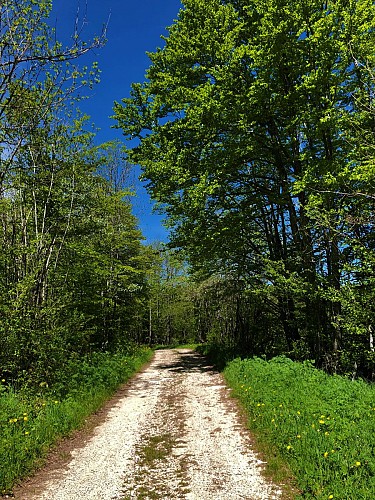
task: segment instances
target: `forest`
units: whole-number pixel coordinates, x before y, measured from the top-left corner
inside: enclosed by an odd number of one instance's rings
[[[295,5],[285,0],[249,1],[186,0],[162,47],[151,54],[146,82],[133,84],[130,96],[114,104],[114,121],[132,145],[114,142],[98,145],[78,107],[81,93],[100,82],[98,63],[89,68],[80,67],[80,56],[105,44],[105,32],[89,41],[82,41],[77,33],[70,48],[56,41],[48,20],[52,4],[45,0],[2,3],[0,89],[1,149],[0,202],[2,253],[0,261],[1,327],[1,376],[15,384],[52,382],[62,361],[139,344],[156,345],[191,341],[208,343],[225,358],[239,354],[272,357],[282,353],[295,360],[311,360],[329,372],[372,378],[374,374],[374,175],[374,7],[369,0],[323,4],[311,0]],[[132,211],[132,194],[126,179],[131,168],[139,163],[144,181],[171,229],[171,242],[146,246]]]
[[[299,0],[183,0],[182,7],[159,48],[150,53],[145,80],[123,90],[125,97],[108,112],[125,139],[99,144],[89,118],[80,111],[80,102],[100,81],[100,49],[106,44],[106,30],[89,40],[82,40],[78,23],[69,47],[57,40],[51,21],[52,0],[2,0],[0,7],[0,271],[0,449],[0,494],[10,492],[15,480],[33,470],[36,461],[59,436],[66,435],[92,413],[160,347],[196,343],[221,369],[226,365],[228,381],[252,413],[254,425],[274,437],[287,459],[300,446],[298,430],[303,417],[312,441],[302,451],[311,454],[312,471],[318,457],[343,496],[341,469],[345,467],[354,492],[356,475],[363,474],[363,495],[372,494],[366,482],[373,475],[373,448],[368,444],[375,372],[375,4],[370,0]],[[146,244],[133,210],[134,191],[128,178],[138,165],[149,192],[170,231],[170,241]],[[333,400],[338,404],[336,419],[342,426],[340,446],[352,439],[347,418],[357,419],[364,460],[356,449],[339,461],[333,450],[321,453],[333,426]],[[358,412],[352,415],[355,393],[365,393],[360,433]],[[305,488],[315,498],[324,498],[313,472]],[[305,416],[300,416],[300,403],[313,386],[315,391]],[[293,406],[285,435],[281,431],[286,402]],[[308,385],[294,402],[299,389],[292,384],[296,375]],[[87,67],[80,61],[94,51],[99,61]],[[299,468],[302,454],[291,458]],[[317,418],[324,433],[314,431]],[[250,397],[247,372],[254,387]],[[332,447],[338,445],[332,429]]]

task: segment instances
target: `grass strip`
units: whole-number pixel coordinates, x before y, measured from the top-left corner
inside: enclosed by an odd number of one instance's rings
[[[360,380],[352,381],[340,376],[332,376],[315,368],[311,362],[297,363],[283,356],[267,361],[258,358],[248,359],[236,359],[228,363],[224,371],[224,375],[235,396],[240,400],[248,416],[249,427],[254,431],[260,441],[276,450],[280,458],[287,463],[297,480],[301,493],[297,498],[311,499],[370,500],[375,499],[375,387]]]
[[[7,387],[4,379],[0,386],[0,494],[9,493],[16,482],[40,466],[41,461],[51,447],[59,439],[70,434],[74,430],[80,427],[88,416],[100,408],[113,394],[120,385],[125,382],[151,358],[153,352],[147,348],[137,348],[131,355],[98,353],[87,358],[68,362],[61,372],[61,380],[52,388],[47,388],[41,381],[41,391],[29,393],[26,388],[16,393]]]

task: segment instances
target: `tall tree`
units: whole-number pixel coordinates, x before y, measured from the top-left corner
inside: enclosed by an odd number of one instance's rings
[[[280,324],[289,352],[307,352],[335,370],[343,345],[342,308],[342,287],[345,282],[345,233],[355,230],[342,215],[352,207],[340,193],[353,182],[351,171],[358,166],[353,122],[368,129],[368,114],[360,105],[370,97],[374,84],[360,69],[361,64],[373,70],[374,6],[369,0],[320,2],[309,0],[297,3],[286,0],[248,1],[186,0],[176,23],[169,28],[164,47],[151,54],[146,83],[132,85],[131,97],[115,104],[116,117],[127,138],[139,138],[139,146],[127,148],[130,161],[141,164],[151,193],[165,208],[174,231],[174,244],[188,249],[192,264],[209,272],[228,273],[246,281],[252,287],[272,288]]]
[[[64,360],[97,350],[114,349],[137,339],[136,322],[129,319],[138,315],[146,292],[145,274],[148,265],[141,244],[142,237],[132,212],[128,191],[123,189],[118,174],[126,163],[119,159],[118,147],[107,144],[102,147],[94,146],[93,134],[85,131],[86,119],[75,108],[78,88],[91,85],[98,77],[97,64],[90,69],[80,70],[73,60],[104,43],[104,34],[87,43],[80,40],[77,32],[73,34],[72,46],[66,48],[56,41],[47,20],[52,6],[49,0],[18,0],[2,2],[0,8],[0,236],[2,247],[0,262],[0,370],[7,380],[51,381]]]

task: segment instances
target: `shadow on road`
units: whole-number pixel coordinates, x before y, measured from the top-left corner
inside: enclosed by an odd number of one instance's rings
[[[158,363],[156,368],[164,369],[173,372],[180,373],[189,372],[193,371],[202,372],[218,373],[216,369],[211,365],[210,365],[205,357],[193,351],[189,352],[179,352],[180,357],[177,361],[169,363]]]

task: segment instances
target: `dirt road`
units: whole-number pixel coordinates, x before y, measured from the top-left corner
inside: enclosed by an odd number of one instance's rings
[[[122,397],[112,407],[103,423],[96,427],[86,445],[74,450],[64,466],[45,471],[16,492],[16,500],[51,500],[176,499],[199,500],[279,499],[281,493],[277,487],[266,482],[261,476],[262,464],[251,450],[251,440],[240,421],[239,415],[220,374],[214,371],[201,356],[190,350],[159,350],[146,370],[139,374],[131,381]]]

